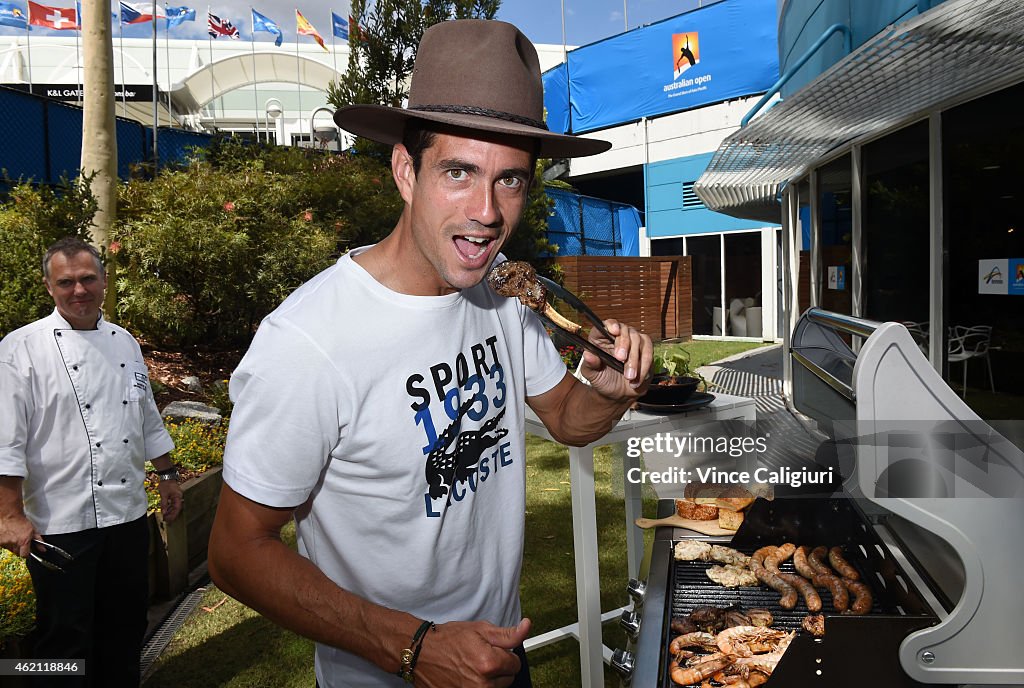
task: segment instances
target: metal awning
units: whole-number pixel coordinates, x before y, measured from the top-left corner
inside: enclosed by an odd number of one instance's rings
[[[788,181],[803,175],[816,160],[845,143],[900,124],[968,98],[1001,89],[1024,80],[1024,3],[1020,0],[948,0],[921,15],[888,27],[792,96],[781,101],[757,119],[725,139],[694,188],[708,208],[738,217],[780,222],[780,193]]]

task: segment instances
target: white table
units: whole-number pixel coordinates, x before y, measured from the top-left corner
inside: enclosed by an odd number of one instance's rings
[[[601,626],[603,621],[618,617],[622,610],[614,610],[603,615],[601,609],[594,473],[594,451],[596,447],[625,441],[632,437],[644,437],[658,433],[684,430],[698,424],[735,419],[753,421],[757,418],[754,399],[719,394],[709,406],[687,413],[656,415],[638,411],[628,411],[609,433],[599,440],[584,447],[570,447],[569,452],[578,618],[578,623],[528,639],[524,645],[527,651],[549,644],[568,636],[576,637],[580,644],[581,666],[581,687],[600,688],[604,685],[603,662],[610,660],[611,650],[603,646]],[[625,515],[627,539],[627,565],[630,578],[637,576],[643,555],[643,537],[634,524],[635,519],[642,515],[641,486],[626,479],[631,467],[640,467],[639,457],[631,458],[624,452]],[[533,412],[527,407],[526,431],[549,440],[554,439]]]

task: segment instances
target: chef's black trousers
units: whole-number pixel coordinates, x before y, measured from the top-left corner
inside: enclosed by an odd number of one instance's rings
[[[148,596],[148,560],[149,533],[146,517],[125,524],[65,534],[44,535],[45,540],[63,549],[75,558],[71,563],[61,563],[64,573],[49,570],[31,558],[27,560],[37,599],[37,626],[28,639],[28,650],[35,660],[84,660],[86,676],[33,677],[32,688],[137,688],[140,681],[140,654],[147,624]]]

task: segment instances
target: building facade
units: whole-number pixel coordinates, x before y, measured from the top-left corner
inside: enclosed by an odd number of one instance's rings
[[[808,305],[879,321],[903,321],[916,333],[933,366],[959,387],[964,365],[969,365],[967,383],[977,403],[992,402],[985,417],[1017,417],[999,407],[1008,396],[1020,399],[1024,351],[1024,245],[1020,187],[1024,178],[1024,127],[1018,113],[1024,101],[1024,4],[985,0],[909,1],[788,0],[779,4],[780,71],[793,75],[783,88],[783,100],[725,140],[695,188],[708,207],[741,218],[782,219],[787,339],[798,316]],[[991,333],[986,347],[965,364],[950,352],[958,333],[970,326]]]
[[[544,75],[549,128],[613,141],[612,149],[600,155],[566,162],[565,177],[584,193],[634,205],[643,211],[644,225],[639,243],[639,255],[689,255],[693,266],[693,329],[695,336],[747,338],[760,341],[779,337],[781,235],[778,220],[737,218],[708,209],[692,189],[723,139],[738,129],[743,118],[778,78],[775,23],[776,11],[774,0],[724,0],[570,51],[566,62]]]

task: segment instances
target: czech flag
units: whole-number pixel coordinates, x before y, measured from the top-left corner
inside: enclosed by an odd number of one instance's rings
[[[143,3],[128,4],[124,2],[120,2],[121,24],[139,24],[153,21],[154,17],[152,13],[152,5]],[[162,7],[158,6],[157,11],[156,18],[167,18]]]

